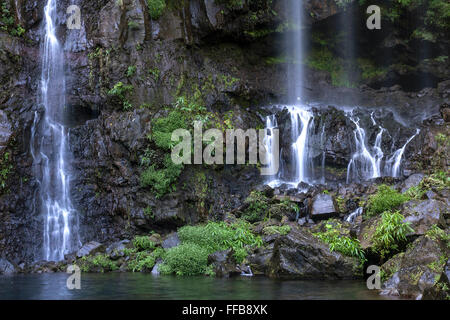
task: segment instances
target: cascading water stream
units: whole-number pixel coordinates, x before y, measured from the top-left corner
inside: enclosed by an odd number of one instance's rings
[[[267,150],[266,155],[266,161],[268,168],[270,172],[274,172],[277,167],[275,162],[280,159],[275,159],[275,153],[274,149],[277,145],[275,144],[274,137],[275,137],[274,133],[274,129],[278,127],[276,117],[274,114],[266,117],[266,133],[264,143],[266,150]],[[270,177],[269,175],[267,184],[271,186],[276,186],[278,183],[277,176],[278,178],[278,173],[275,174]]]
[[[56,0],[48,0],[44,10],[44,25],[42,32],[44,40],[41,46],[42,68],[40,87],[40,103],[44,109],[43,113],[36,112],[32,130],[31,152],[33,160],[36,177],[39,183],[38,198],[34,200],[38,203],[37,209],[44,219],[43,241],[44,259],[51,261],[58,261],[64,259],[64,254],[68,253],[75,249],[79,244],[77,216],[70,199],[70,177],[67,167],[69,156],[67,145],[67,130],[63,123],[65,103],[65,92],[64,53],[57,39],[55,23],[56,19]]]
[[[360,119],[350,116],[349,119],[355,124],[356,128],[354,131],[354,136],[356,152],[352,155],[347,170],[347,183],[359,178],[363,180],[380,177],[381,175],[381,161],[384,155],[381,149],[382,136],[385,129],[379,126],[380,131],[377,135],[375,143],[373,147],[373,152],[370,152],[370,148],[367,144],[366,132],[360,125]],[[372,121],[376,124],[373,118],[372,113],[371,117]]]
[[[386,162],[386,168],[385,168],[387,175],[389,175],[393,177],[399,177],[400,175],[400,171],[401,161],[407,145],[419,134],[420,130],[421,129],[417,129],[415,134],[407,140],[407,141],[403,146],[403,147],[397,150]]]
[[[292,139],[294,142],[292,145],[292,158],[294,169],[293,183],[297,184],[301,182],[309,182],[307,177],[308,173],[307,168],[308,157],[307,155],[308,151],[307,144],[309,123],[312,118],[312,114],[307,110],[296,107],[291,107],[287,110],[289,110],[291,118],[292,134]]]

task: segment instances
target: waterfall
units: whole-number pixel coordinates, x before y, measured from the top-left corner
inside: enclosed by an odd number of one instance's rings
[[[294,62],[288,70],[288,90],[289,98],[298,101],[304,101],[303,93],[304,79],[303,60],[304,50],[303,35],[302,31],[304,11],[303,6],[303,1],[293,0],[288,0],[287,9],[288,10],[287,15],[291,29],[286,39],[289,50],[289,54],[293,59]]]
[[[278,128],[277,122],[275,114],[273,114],[266,117],[266,134],[264,140],[264,144],[266,151],[267,149],[266,156],[266,161],[268,168],[270,172],[275,172],[275,168],[278,166],[274,163],[280,159],[275,159],[275,155],[274,148],[278,146],[274,141],[274,129]],[[276,186],[278,183],[278,179],[277,181],[278,174],[273,175],[268,177],[267,184],[271,186]]]
[[[296,185],[301,182],[308,182],[308,145],[307,147],[308,131],[309,125],[312,118],[312,114],[307,110],[297,107],[288,108],[291,118],[291,125],[292,141],[294,141],[292,145],[292,159],[294,167],[294,172],[293,181]]]
[[[400,175],[400,171],[401,161],[405,150],[407,145],[419,134],[420,130],[421,129],[417,129],[415,134],[409,138],[403,146],[403,147],[394,152],[394,154],[387,160],[386,164],[386,168],[385,170],[387,175],[389,175],[393,177],[399,177]]]
[[[363,212],[363,208],[362,207],[358,207],[354,212],[350,213],[350,215],[344,220],[350,223],[354,223],[355,219],[359,216],[361,216]]]
[[[365,180],[380,177],[381,175],[381,161],[384,155],[381,148],[382,136],[385,129],[379,126],[380,131],[377,135],[373,148],[370,148],[367,143],[366,131],[360,126],[360,119],[356,117],[350,116],[349,119],[355,124],[356,128],[354,131],[354,136],[356,152],[351,157],[347,170],[347,183],[348,183],[356,179]],[[376,124],[372,112],[371,117],[374,124]],[[370,149],[373,149],[372,153]]]
[[[327,142],[327,129],[325,124],[319,126],[313,121],[315,116],[320,120],[321,116],[321,111],[308,105],[283,106],[288,113],[287,118],[283,121],[288,122],[289,134],[280,133],[280,138],[286,140],[280,144],[289,147],[289,151],[280,152],[280,166],[279,175],[269,178],[268,185],[273,187],[285,184],[291,187],[297,187],[302,182],[309,184],[319,183],[323,184],[327,183],[325,167],[327,152],[326,148]],[[390,126],[383,125],[373,117],[375,112],[362,109],[340,107],[342,114],[355,126],[350,142],[354,151],[351,155],[347,167],[346,182],[363,181],[384,176],[400,177],[401,173],[401,164],[406,147],[421,130],[417,130],[413,136],[409,137],[402,147],[394,152],[395,148],[386,146],[387,141],[392,140],[392,147],[397,143],[389,132]],[[269,151],[271,147],[270,136],[272,129],[279,126],[283,132],[285,126],[277,122],[276,113],[265,118],[267,131],[266,147]],[[269,152],[267,160],[269,164],[274,162],[273,156],[274,152]],[[393,122],[404,127],[401,123]]]
[[[37,203],[39,212],[44,218],[43,243],[44,259],[48,260],[57,261],[64,259],[64,254],[68,253],[75,249],[79,244],[77,215],[72,205],[69,192],[70,188],[70,176],[68,170],[69,151],[67,145],[67,130],[63,123],[64,117],[65,95],[64,54],[56,36],[56,0],[48,0],[44,10],[44,24],[42,30],[43,41],[41,48],[42,68],[40,86],[40,104],[44,110],[40,113],[36,112],[32,130],[31,152],[35,173],[39,186]]]

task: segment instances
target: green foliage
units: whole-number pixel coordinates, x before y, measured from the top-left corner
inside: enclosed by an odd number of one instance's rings
[[[241,218],[242,218],[249,222],[256,222],[261,220],[267,215],[269,206],[269,200],[262,192],[258,191],[252,191],[245,201],[248,206],[246,210],[241,214]]]
[[[431,32],[423,28],[415,29],[411,36],[412,38],[417,39],[433,42],[436,42],[436,35]]]
[[[134,65],[128,67],[126,75],[127,77],[131,77],[135,75],[137,70],[137,67]]]
[[[11,12],[9,4],[5,1],[2,1],[0,8],[0,30],[7,32],[11,35],[14,36],[20,37],[24,34],[26,30],[20,25],[16,25],[14,17]]]
[[[113,261],[105,254],[98,254],[94,256],[85,256],[78,260],[77,264],[79,264],[81,271],[86,272],[90,272],[98,269],[102,272],[106,272],[113,271],[118,269],[117,263]]]
[[[431,26],[446,29],[450,29],[450,2],[447,0],[430,0],[428,3],[428,9],[425,15],[425,24]]]
[[[366,259],[363,251],[358,240],[341,234],[339,228],[340,230],[341,224],[339,223],[335,224],[329,223],[325,223],[326,231],[314,233],[315,236],[325,243],[329,244],[330,251],[336,251],[341,253],[347,256],[356,257],[360,259],[362,264]]]
[[[137,30],[139,29],[139,25],[136,21],[132,21],[132,20],[128,22],[128,27],[132,30]]]
[[[166,4],[165,0],[147,0],[147,4],[151,18],[155,20],[159,19],[160,17],[163,13],[165,8],[166,8]]]
[[[141,175],[141,186],[146,187],[151,186],[155,192],[157,197],[159,198],[171,191],[175,191],[176,187],[175,188],[174,182],[176,182],[184,167],[183,165],[178,165],[174,164],[170,157],[170,155],[166,155],[163,168],[157,169],[155,164],[152,165],[145,170]]]
[[[403,194],[388,186],[384,185],[380,185],[376,194],[369,196],[368,204],[366,212],[367,216],[373,216],[395,208],[399,206],[405,202],[409,200],[409,198],[407,195]]]
[[[380,68],[375,65],[371,60],[367,59],[359,58],[361,59],[357,59],[357,61],[362,73],[361,74],[362,79],[368,80],[385,76],[387,72],[387,69]]]
[[[405,223],[402,221],[406,218],[396,210],[396,212],[386,211],[382,213],[382,217],[381,221],[377,226],[375,232],[373,236],[373,251],[379,253],[383,257],[392,252],[398,249],[398,244],[401,242],[406,241],[406,236],[414,231],[410,226],[409,222]]]
[[[421,200],[427,191],[428,190],[423,190],[420,185],[409,188],[405,193],[405,195],[408,196],[409,199],[420,200]]]
[[[134,89],[132,85],[125,85],[121,82],[117,82],[114,86],[108,93],[109,95],[118,97],[122,103],[124,110],[128,110],[133,107],[127,99],[127,95],[131,93]]]
[[[291,227],[287,225],[283,225],[285,226],[268,226],[263,228],[263,234],[267,235],[278,234],[282,235],[286,235],[291,231]]]
[[[0,159],[0,191],[4,191],[6,188],[7,182],[10,175],[11,171],[13,168],[13,164],[11,163],[10,154],[8,151],[3,154],[3,158]]]
[[[193,243],[207,249],[208,254],[212,253],[219,250],[225,250],[231,247],[234,251],[237,262],[241,263],[248,254],[247,248],[254,247],[258,247],[262,245],[262,241],[260,237],[254,234],[251,229],[251,225],[244,221],[240,220],[240,221],[231,225],[224,222],[209,222],[205,225],[201,226],[189,226],[183,227],[178,230],[179,237],[182,243]]]
[[[450,235],[445,232],[445,230],[443,230],[436,225],[433,225],[426,233],[425,235],[430,238],[436,241],[440,240],[446,243],[447,247],[450,248]]]
[[[450,140],[446,135],[442,133],[438,133],[437,135],[436,133],[435,139],[438,144],[438,145],[443,146],[447,146]]]
[[[424,190],[434,189],[440,191],[444,189],[445,188],[449,188],[450,186],[450,178],[445,171],[438,171],[426,177],[420,182],[420,187]]]
[[[170,274],[174,273],[179,276],[191,276],[205,274],[208,270],[207,266],[208,254],[209,254],[206,248],[193,243],[185,243],[169,249],[166,254],[164,259],[164,263],[160,265],[158,269],[161,274]]]
[[[244,2],[244,0],[216,0],[214,1],[218,4],[226,5],[227,8],[231,10],[236,9],[237,9],[243,6]]]
[[[329,72],[331,76],[332,83],[334,86],[347,87],[355,87],[355,84],[351,83],[347,76],[344,68],[342,59],[334,56],[331,51],[324,47],[318,49],[313,49],[305,61],[306,65],[313,69],[325,71]]]
[[[160,70],[156,67],[152,68],[151,67],[148,71],[150,75],[154,78],[155,81],[158,81],[160,76]]]
[[[141,185],[145,187],[150,186],[156,194],[157,197],[161,197],[167,193],[175,190],[174,182],[176,182],[184,167],[182,164],[178,165],[173,163],[170,154],[166,154],[163,161],[159,166],[155,163],[150,165],[141,175]],[[156,145],[156,146],[166,151],[168,151],[178,143],[171,140],[172,132],[178,129],[187,129],[187,117],[183,111],[177,109],[172,111],[165,117],[161,117],[153,121],[152,122],[152,132],[148,139],[152,140]],[[145,165],[149,165],[151,161],[150,159],[151,155],[145,155],[141,160],[141,164]]]
[[[136,236],[133,240],[132,242],[134,247],[139,251],[152,250],[155,248],[155,243],[150,240],[148,236]]]
[[[178,129],[187,129],[187,121],[186,117],[183,113],[178,110],[174,110],[169,113],[167,117],[163,117],[159,118],[152,122],[152,133],[150,137],[160,149],[169,150],[177,144],[171,140],[172,132]]]
[[[153,210],[152,207],[148,206],[144,209],[144,215],[151,218],[154,218]]]

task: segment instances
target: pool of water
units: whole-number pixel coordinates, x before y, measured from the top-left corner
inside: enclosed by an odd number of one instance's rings
[[[230,300],[272,299],[277,300],[326,299],[387,299],[366,288],[364,281],[320,281],[276,280],[263,277],[239,277],[228,279],[224,279],[204,277],[195,277],[155,276],[150,274],[130,273],[81,274],[81,290],[69,290],[66,285],[69,275],[61,273],[53,274],[39,274],[0,276],[0,299],[35,299],[40,300],[57,299],[76,300],[93,299],[144,299],[215,300],[223,299]]]

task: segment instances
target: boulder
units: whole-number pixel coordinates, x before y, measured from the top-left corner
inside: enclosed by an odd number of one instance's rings
[[[228,250],[218,251],[213,253],[208,256],[208,263],[212,266],[215,273],[217,277],[228,277],[234,275],[238,275],[241,273],[237,266],[236,260],[233,255],[234,251],[231,249],[226,249]]]
[[[331,252],[328,245],[322,242],[310,233],[308,229],[302,228],[292,228],[290,233],[285,236],[279,236],[274,242],[273,248],[268,268],[268,274],[273,277],[282,278],[309,279],[346,279],[359,278],[361,275],[358,267],[359,263],[358,259],[345,256],[337,252]]]
[[[270,262],[273,255],[274,242],[267,244],[267,243],[262,247],[258,248],[252,253],[247,257],[247,260],[251,269],[255,275],[264,275],[269,273],[270,267]],[[264,239],[267,240],[269,239]]]
[[[410,176],[402,183],[401,188],[402,188],[401,191],[402,193],[405,192],[412,187],[414,187],[418,186],[423,179],[424,178],[424,174],[420,173],[415,173],[417,174],[413,174]]]
[[[442,241],[426,236],[421,236],[415,240],[406,252],[397,255],[392,258],[382,265],[381,269],[387,275],[388,280],[383,283],[381,295],[395,295],[410,298],[421,299],[426,291],[428,298],[439,295],[436,291],[441,291],[446,286],[436,287],[439,282],[446,281],[445,266],[448,260],[449,250],[447,244]]]
[[[167,236],[165,238],[162,242],[162,244],[161,246],[165,249],[167,249],[178,246],[180,243],[180,241],[177,232],[172,232],[174,233],[171,233]]]
[[[112,260],[116,260],[124,256],[124,249],[127,248],[130,243],[130,240],[122,240],[113,243],[109,246],[107,247],[106,252]]]
[[[8,261],[8,260],[0,258],[0,274],[11,274],[16,273],[16,269],[13,264]]]
[[[311,212],[311,217],[314,219],[327,219],[334,216],[338,215],[338,213],[334,204],[332,196],[328,194],[318,194],[313,200]]]
[[[105,249],[104,245],[101,244],[101,243],[94,241],[92,241],[85,244],[78,250],[77,255],[76,253],[77,258],[80,258],[89,255],[93,255],[96,253],[104,251]]]
[[[404,222],[410,222],[412,227],[415,231],[415,235],[423,235],[434,224],[446,227],[445,224],[444,213],[449,209],[444,202],[432,199],[423,201],[413,200],[403,204],[401,211],[405,217]]]

